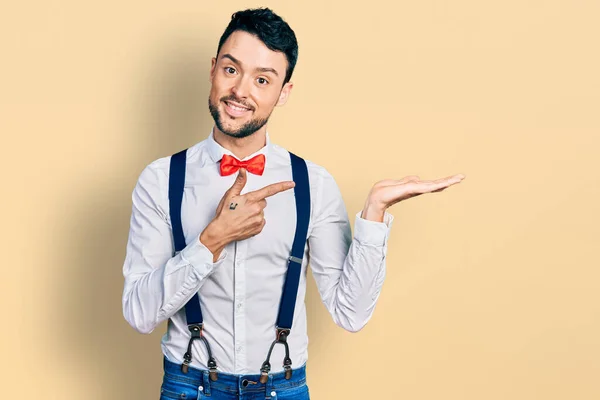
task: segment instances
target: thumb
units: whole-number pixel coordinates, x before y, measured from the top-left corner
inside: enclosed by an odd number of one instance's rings
[[[230,190],[230,194],[235,195],[239,195],[244,187],[246,183],[247,179],[246,171],[244,168],[240,168],[237,176]]]

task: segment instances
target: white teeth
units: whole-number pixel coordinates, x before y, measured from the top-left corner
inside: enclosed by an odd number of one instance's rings
[[[234,105],[230,103],[227,103],[231,108],[237,111],[244,111],[248,110],[247,108],[239,107]]]

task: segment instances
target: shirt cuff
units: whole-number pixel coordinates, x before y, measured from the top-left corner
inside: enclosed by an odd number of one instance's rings
[[[200,278],[203,278],[210,274],[214,268],[221,264],[227,256],[227,250],[223,249],[217,261],[213,263],[214,254],[199,240],[199,235],[180,252],[181,257],[184,262],[193,266]]]
[[[383,222],[379,222],[365,219],[361,217],[362,210],[356,213],[354,229],[354,238],[363,244],[378,246],[385,246],[387,242],[394,218],[392,214],[385,212]]]

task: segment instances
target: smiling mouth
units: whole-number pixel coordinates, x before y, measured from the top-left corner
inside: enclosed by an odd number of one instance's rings
[[[242,112],[246,111],[250,111],[250,108],[245,107],[229,101],[225,101],[225,104],[229,107],[235,111]]]

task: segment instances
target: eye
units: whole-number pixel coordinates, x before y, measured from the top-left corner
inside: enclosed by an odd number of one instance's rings
[[[229,74],[234,74],[236,72],[235,68],[229,66],[224,68],[225,72]]]
[[[261,85],[265,85],[269,83],[265,78],[261,77],[260,76],[257,80],[257,82]]]
[[[258,79],[257,77],[257,82],[262,85],[265,85],[269,83],[269,81],[263,77],[259,77]]]

